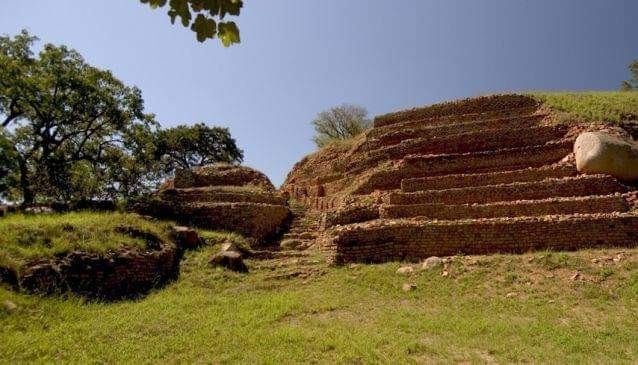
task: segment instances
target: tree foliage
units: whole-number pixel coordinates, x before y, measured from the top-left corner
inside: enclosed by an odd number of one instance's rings
[[[154,9],[163,7],[168,4],[169,7],[168,14],[173,24],[179,17],[181,24],[185,27],[189,27],[196,35],[198,41],[203,42],[209,39],[213,39],[217,37],[222,43],[226,47],[236,43],[240,43],[240,34],[237,25],[232,21],[223,21],[227,15],[238,16],[243,6],[243,0],[139,0],[143,3],[148,4]]]
[[[638,90],[638,60],[636,60],[628,66],[631,73],[632,77],[631,79],[623,82],[622,85],[622,90],[628,91],[629,90]]]
[[[320,148],[332,142],[342,140],[348,140],[361,134],[371,126],[371,121],[368,117],[368,113],[366,109],[360,106],[344,104],[343,105],[329,109],[318,114],[317,118],[311,122],[314,127],[316,133],[312,141]]]
[[[243,151],[238,148],[228,129],[219,127],[209,127],[202,123],[190,126],[182,125],[157,132],[156,151],[156,158],[164,163],[165,172],[169,173],[176,168],[187,169],[222,162],[234,164],[243,162]]]
[[[88,65],[79,53],[64,46],[45,45],[36,57],[31,49],[36,39],[24,31],[15,38],[0,36],[0,166],[0,194],[13,200],[21,199],[27,205],[43,199],[65,201],[98,198],[125,198],[145,193],[158,185],[175,164],[206,163],[240,161],[243,156],[227,130],[219,128],[208,128],[201,124],[193,127],[179,127],[162,132],[152,115],[145,113],[141,91],[135,87],[126,86],[109,72]]]

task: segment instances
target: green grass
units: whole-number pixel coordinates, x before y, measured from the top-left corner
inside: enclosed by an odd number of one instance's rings
[[[565,122],[605,122],[622,123],[629,122],[638,123],[638,92],[595,92],[532,92],[528,94],[541,100],[548,109],[557,117],[558,121]]]
[[[16,268],[30,260],[62,254],[75,250],[83,250],[93,252],[104,252],[125,246],[132,247],[145,247],[146,243],[142,240],[117,231],[117,227],[124,226],[132,226],[144,231],[152,233],[161,238],[166,239],[168,224],[150,222],[134,214],[114,213],[91,213],[81,212],[75,213],[44,215],[26,215],[16,214],[0,218],[0,265]]]
[[[272,279],[272,274],[283,270],[284,262],[267,266],[261,261],[249,261],[250,274],[237,274],[209,267],[206,263],[216,248],[205,247],[186,255],[179,281],[140,300],[107,304],[86,301],[80,298],[63,299],[25,296],[0,288],[0,300],[9,299],[19,306],[14,312],[0,311],[0,363],[327,363],[514,363],[633,363],[638,356],[638,250],[627,250],[621,261],[615,262],[616,250],[477,257],[455,257],[447,269],[450,275],[442,276],[442,269],[402,276],[395,273],[399,263],[324,268],[326,274],[308,278]],[[417,285],[414,291],[405,293],[400,288],[406,281]],[[579,280],[570,280],[576,270],[581,273]]]

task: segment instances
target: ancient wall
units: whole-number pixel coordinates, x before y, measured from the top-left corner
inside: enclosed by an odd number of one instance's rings
[[[150,242],[146,250],[126,248],[102,254],[78,251],[72,252],[63,256],[47,259],[36,260],[25,265],[16,276],[18,288],[32,294],[45,294],[62,293],[67,291],[93,298],[111,300],[134,297],[145,293],[151,289],[160,287],[172,280],[176,279],[179,274],[179,263],[183,251],[171,242],[164,242],[157,238],[154,242]]]
[[[633,247],[638,245],[638,216],[619,214],[601,214],[580,218],[576,216],[570,219],[559,219],[553,216],[537,217],[489,219],[477,221],[422,221],[418,220],[370,223],[364,223],[346,227],[340,227],[326,232],[321,241],[322,247],[331,257],[332,261],[338,264],[348,262],[382,262],[394,260],[416,260],[432,256],[443,256],[459,254],[487,254],[501,252],[524,252],[541,249],[572,250],[587,247]]]
[[[570,178],[552,179],[534,182],[520,182],[500,185],[482,186],[408,193],[392,193],[387,196],[386,203],[397,205],[437,203],[444,204],[462,204],[473,203],[478,204],[502,201],[538,199],[553,197],[583,196],[592,195],[603,195],[616,192],[625,193],[629,189],[612,177],[601,175],[588,175]]]
[[[574,176],[578,174],[577,170],[571,165],[550,165],[550,166],[539,168],[530,168],[508,171],[477,174],[461,174],[409,179],[403,179],[401,182],[401,190],[405,192],[412,192],[430,190],[439,190],[487,185],[507,184],[517,182],[529,182],[542,180],[550,178],[558,178]]]
[[[301,200],[323,215],[324,248],[332,254],[337,262],[358,261],[385,261],[404,258],[454,254],[460,251],[471,253],[516,252],[538,248],[569,249],[591,245],[629,245],[638,243],[635,230],[636,206],[635,187],[625,186],[610,176],[580,176],[575,167],[573,148],[575,138],[589,126],[559,123],[532,98],[519,95],[500,95],[475,98],[388,114],[375,118],[374,127],[350,143],[348,148],[326,148],[305,158],[293,168],[282,188],[292,199]],[[353,198],[371,197],[361,205],[354,204]]]
[[[540,200],[514,201],[509,201],[477,205],[477,204],[450,205],[442,204],[398,205],[383,205],[380,210],[380,217],[390,219],[415,217],[420,216],[432,219],[449,220],[475,218],[485,218],[551,215],[562,214],[585,214],[594,212],[603,213],[624,212],[628,210],[628,202],[620,195],[613,195],[559,198],[552,198]]]
[[[419,108],[387,114],[375,118],[374,126],[379,127],[393,124],[408,120],[413,120],[432,119],[438,121],[444,121],[448,118],[454,121],[464,120],[462,118],[473,119],[488,119],[493,117],[490,113],[494,113],[499,116],[508,116],[507,111],[514,113],[518,112],[517,109],[534,109],[539,105],[536,101],[526,96],[514,95],[497,95],[493,96],[487,96],[450,102]]]

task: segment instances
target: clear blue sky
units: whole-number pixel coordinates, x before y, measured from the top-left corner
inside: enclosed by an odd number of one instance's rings
[[[246,164],[266,172],[278,186],[293,164],[315,148],[310,141],[313,131],[309,123],[319,111],[346,102],[364,105],[372,115],[445,100],[496,92],[539,89],[550,90],[617,89],[622,80],[628,78],[627,64],[638,57],[638,1],[634,0],[316,0],[247,0],[238,21],[242,37],[241,45],[225,49],[217,42],[197,43],[192,32],[180,26],[171,26],[165,9],[153,11],[136,0],[2,0],[0,4],[0,33],[16,34],[24,27],[47,42],[67,44],[81,52],[90,63],[113,71],[118,78],[143,89],[147,111],[155,113],[163,126],[202,121],[228,127],[246,154]]]

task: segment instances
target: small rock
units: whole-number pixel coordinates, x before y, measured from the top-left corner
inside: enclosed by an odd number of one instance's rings
[[[449,272],[447,271],[443,271],[442,274],[443,277],[447,277],[449,276]]]
[[[439,257],[433,256],[428,258],[422,263],[421,269],[426,270],[430,270],[443,265],[444,264],[444,260]]]
[[[416,285],[411,283],[404,283],[402,286],[402,290],[405,292],[409,292],[415,289],[416,289]]]
[[[13,302],[9,300],[4,300],[3,303],[3,307],[6,311],[10,313],[16,310],[17,309],[17,305]]]
[[[240,253],[232,251],[222,251],[212,257],[210,261],[210,265],[217,267],[222,267],[238,272],[247,272],[248,269],[244,262]]]
[[[581,275],[579,271],[577,271],[571,276],[570,280],[575,281],[579,279]]]
[[[285,239],[287,240],[283,240],[280,244],[280,248],[283,250],[295,250],[301,247],[303,243],[299,240],[295,239]]]
[[[195,230],[188,227],[178,226],[174,226],[171,230],[171,235],[176,244],[180,247],[184,249],[194,249],[200,246],[202,242],[199,236]]]
[[[405,275],[413,273],[414,269],[412,266],[404,266],[397,269],[396,273],[398,274]]]
[[[227,251],[232,252],[236,252],[240,253],[243,257],[249,257],[251,254],[251,250],[238,244],[233,242],[226,242],[222,244],[221,249],[222,252]]]

